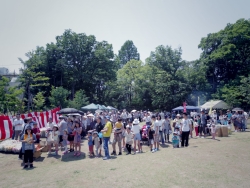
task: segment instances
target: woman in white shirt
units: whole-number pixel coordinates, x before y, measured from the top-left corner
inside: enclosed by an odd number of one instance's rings
[[[184,143],[186,148],[187,146],[188,148],[189,135],[192,130],[192,125],[190,121],[187,117],[187,113],[183,113],[183,118],[181,124],[181,129],[180,129],[182,136],[181,147],[184,147]]]

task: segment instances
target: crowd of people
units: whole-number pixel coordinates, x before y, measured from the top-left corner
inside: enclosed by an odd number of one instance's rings
[[[110,155],[121,155],[125,150],[127,155],[132,154],[143,153],[142,146],[144,142],[149,146],[152,153],[159,151],[160,144],[172,144],[174,148],[189,146],[189,139],[193,137],[193,129],[195,132],[195,137],[205,138],[210,133],[215,140],[216,123],[229,126],[233,124],[235,127],[235,131],[245,131],[246,121],[248,117],[245,113],[237,112],[233,114],[228,110],[225,114],[219,111],[219,116],[215,110],[210,114],[203,110],[199,113],[194,111],[189,114],[182,112],[182,119],[180,114],[162,112],[156,113],[137,111],[130,113],[125,110],[121,112],[117,111],[107,112],[103,112],[92,114],[90,111],[83,116],[75,116],[69,117],[60,115],[58,124],[54,123],[52,118],[47,122],[45,135],[48,149],[48,155],[57,155],[60,148],[64,156],[72,152],[75,157],[79,157],[82,153],[81,146],[83,139],[87,139],[89,156],[98,158],[102,156],[102,147],[104,151],[103,161],[110,159]],[[24,168],[28,168],[28,162],[33,169],[33,160],[34,144],[40,142],[41,133],[36,123],[29,117],[22,120],[18,113],[14,121],[15,133],[14,139],[19,139],[22,143],[22,148],[19,154],[19,158],[23,160],[22,156],[24,155]],[[112,144],[112,153],[109,152],[109,144]],[[142,128],[140,122],[145,122]],[[170,143],[170,135],[172,135],[172,139]],[[54,152],[51,151],[53,146]]]

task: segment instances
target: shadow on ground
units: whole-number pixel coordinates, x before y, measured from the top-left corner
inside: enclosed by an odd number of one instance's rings
[[[81,151],[81,155],[79,156],[74,156],[74,153],[72,152],[64,155],[62,155],[61,161],[66,162],[74,161],[81,160],[86,158],[86,154],[82,152]]]

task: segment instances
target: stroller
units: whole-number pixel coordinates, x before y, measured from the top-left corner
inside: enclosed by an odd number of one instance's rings
[[[146,142],[149,146],[148,139],[148,131],[147,133],[148,129],[147,131],[147,125],[143,125],[140,131],[141,135],[141,141],[144,145]]]
[[[173,134],[172,141],[173,148],[179,148],[180,137],[179,136],[177,131],[176,130]]]

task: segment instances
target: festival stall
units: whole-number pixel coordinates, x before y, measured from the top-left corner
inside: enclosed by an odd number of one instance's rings
[[[228,109],[229,107],[229,105],[223,101],[221,100],[212,100],[207,102],[200,107],[203,109]]]

